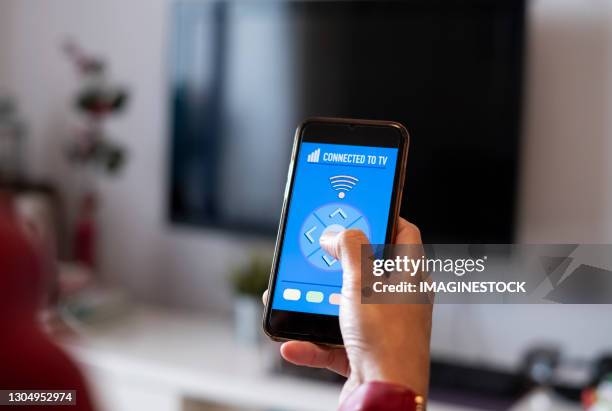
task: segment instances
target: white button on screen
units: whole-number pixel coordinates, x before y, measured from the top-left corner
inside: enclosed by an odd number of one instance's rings
[[[323,293],[318,291],[308,291],[306,295],[306,299],[308,302],[315,303],[321,303],[323,300]]]
[[[300,290],[288,288],[283,291],[283,298],[286,300],[292,301],[296,301],[300,299],[301,295],[301,294]]]
[[[337,293],[331,293],[329,297],[329,303],[333,305],[340,305],[341,298],[341,294]]]

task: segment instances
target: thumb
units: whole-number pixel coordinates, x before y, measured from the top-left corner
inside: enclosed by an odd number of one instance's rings
[[[346,290],[354,290],[359,292],[361,288],[361,277],[362,247],[371,256],[371,247],[368,239],[362,231],[354,229],[348,229],[340,232],[327,232],[322,235],[320,239],[320,243],[323,249],[329,254],[340,261],[343,271],[343,287],[350,287]]]

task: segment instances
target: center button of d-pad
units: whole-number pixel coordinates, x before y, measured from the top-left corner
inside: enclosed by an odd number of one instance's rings
[[[321,207],[310,214],[305,220],[300,231],[300,236],[299,241],[301,250],[305,258],[312,264],[318,268],[327,271],[341,271],[341,266],[339,261],[325,252],[320,246],[319,241],[321,236],[325,233],[332,232],[337,233],[350,228],[361,229],[369,239],[370,231],[369,225],[360,211],[351,206],[344,204],[332,203]]]

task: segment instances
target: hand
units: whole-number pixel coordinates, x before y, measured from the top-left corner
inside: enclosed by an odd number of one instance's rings
[[[332,233],[321,238],[321,245],[329,254],[339,259],[343,268],[343,278],[342,297],[340,307],[340,326],[344,342],[344,348],[332,348],[301,341],[292,341],[284,343],[281,347],[281,355],[288,361],[297,365],[321,368],[325,368],[347,377],[340,400],[344,400],[346,396],[362,383],[370,381],[382,381],[403,385],[422,395],[426,395],[429,377],[429,348],[431,328],[432,304],[361,304],[361,246],[368,243],[368,238],[359,230],[346,230],[339,233]],[[420,234],[417,227],[399,218],[395,244],[421,244]]]

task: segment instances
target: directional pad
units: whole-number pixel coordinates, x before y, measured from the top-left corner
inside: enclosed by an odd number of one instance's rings
[[[355,208],[346,204],[332,203],[319,208],[309,215],[304,222],[301,229],[299,239],[301,251],[306,259],[312,264],[318,268],[327,271],[341,271],[341,266],[338,260],[329,255],[320,248],[319,241],[321,235],[326,231],[333,231],[338,232],[348,228],[354,228],[362,230],[369,239],[370,231],[369,225],[364,216]]]
[[[337,259],[334,258],[326,254],[325,253],[322,257],[322,258],[325,262],[330,267],[337,262]]]
[[[304,235],[311,244],[314,244],[315,242],[314,238],[312,235],[317,229],[321,229],[315,225],[314,226],[304,233]]]

